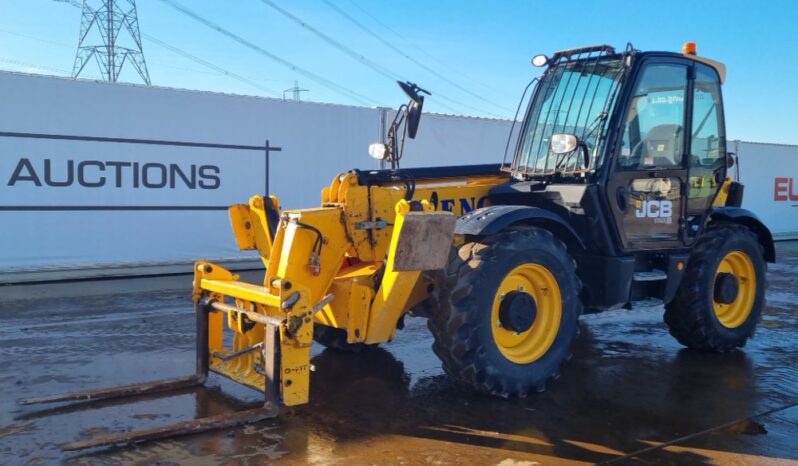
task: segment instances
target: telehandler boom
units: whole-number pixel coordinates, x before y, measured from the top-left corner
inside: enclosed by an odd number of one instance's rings
[[[641,52],[628,45],[622,53],[607,45],[577,48],[534,57],[533,64],[545,70],[535,78],[511,164],[399,169],[405,137],[415,138],[426,92],[412,83],[399,83],[411,100],[398,111],[385,143],[371,145],[369,154],[392,165],[388,170],[342,172],[322,191],[320,208],[281,210],[277,196],[257,196],[228,210],[238,248],[257,251],[266,267],[262,284],[250,284],[218,265],[203,260],[195,263],[193,289],[197,328],[197,368],[191,377],[22,401],[26,404],[132,396],[203,384],[211,371],[265,393],[264,408],[63,445],[68,450],[148,440],[221,428],[277,416],[279,407],[308,403],[313,340],[335,350],[353,351],[392,340],[409,312],[426,317],[445,372],[479,392],[512,398],[545,389],[568,357],[580,314],[622,307],[645,297],[664,301],[666,321],[674,338],[692,349],[721,352],[743,346],[752,335],[764,307],[766,262],[776,261],[771,233],[754,214],[741,208],[743,186],[726,175],[735,160],[726,147],[721,87],[726,66],[699,56],[690,42],[681,53]]]

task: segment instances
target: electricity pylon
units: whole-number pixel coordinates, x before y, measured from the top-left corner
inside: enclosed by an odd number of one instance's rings
[[[73,77],[78,77],[92,59],[96,61],[105,80],[112,82],[117,81],[124,65],[129,62],[147,86],[151,84],[143,52],[135,0],[83,0],[82,9],[80,37],[72,74]]]

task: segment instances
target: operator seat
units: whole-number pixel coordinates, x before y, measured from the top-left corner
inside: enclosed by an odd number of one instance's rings
[[[649,130],[642,142],[643,150],[645,151],[642,155],[643,166],[667,167],[680,166],[682,157],[683,137],[682,126],[677,124],[664,124],[653,127]]]

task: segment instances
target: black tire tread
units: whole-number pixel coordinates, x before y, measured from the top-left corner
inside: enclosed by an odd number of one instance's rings
[[[534,227],[517,227],[496,235],[465,244],[459,248],[452,248],[444,284],[435,292],[439,308],[428,321],[428,326],[434,338],[432,349],[441,360],[444,371],[449,375],[483,393],[487,393],[507,398],[512,396],[523,397],[533,390],[541,393],[551,381],[559,377],[559,369],[534,386],[507,386],[501,375],[480,359],[480,343],[475,337],[476,326],[483,325],[476,313],[461,312],[457,309],[468,309],[476,305],[473,291],[485,272],[483,265],[495,261],[500,250],[523,250],[530,246],[549,248],[568,259],[568,265],[577,285],[576,296],[580,297],[582,284],[576,272],[576,262],[567,251],[566,245],[548,230]],[[582,314],[582,300],[577,298],[577,317]],[[576,324],[573,339],[579,334],[579,328]],[[570,349],[566,361],[571,356]]]
[[[760,309],[752,311],[752,316],[756,321],[749,332],[743,332],[731,339],[715,331],[710,315],[705,308],[707,301],[707,292],[713,292],[704,288],[706,274],[715,275],[715,270],[709,270],[714,258],[721,252],[723,246],[732,236],[740,236],[757,245],[762,257],[764,256],[764,250],[758,242],[756,235],[744,226],[726,223],[708,227],[691,252],[686,271],[676,295],[672,301],[665,305],[664,319],[672,336],[681,344],[693,349],[712,352],[725,352],[744,347],[748,339],[753,336],[753,332],[761,317],[761,311],[766,305],[766,297],[762,295]],[[763,260],[765,271],[767,265]],[[764,276],[756,279],[764,280]]]

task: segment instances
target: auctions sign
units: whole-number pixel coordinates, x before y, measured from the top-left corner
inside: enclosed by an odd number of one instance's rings
[[[67,210],[71,208],[109,210],[134,208],[140,210],[152,207],[157,210],[187,209],[198,210],[206,208],[216,211],[265,191],[265,162],[263,152],[213,148],[99,143],[82,141],[0,138],[0,210]]]
[[[117,188],[150,189],[174,189],[178,186],[190,189],[219,189],[221,182],[221,168],[215,165],[183,165],[176,163],[167,164],[152,162],[146,163],[123,161],[75,160],[56,160],[49,158],[34,160],[27,158],[20,158],[7,181],[7,186],[15,186],[23,184],[39,187],[46,186],[60,188],[78,185],[87,188],[113,187]]]

